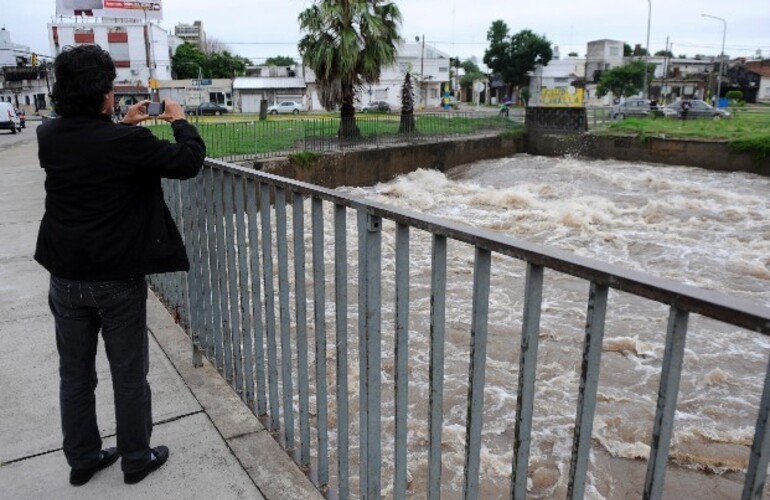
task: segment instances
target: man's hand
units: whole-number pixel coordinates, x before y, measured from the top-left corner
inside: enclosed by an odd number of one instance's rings
[[[149,100],[143,100],[129,107],[126,114],[120,122],[129,125],[135,125],[151,118],[150,116],[146,114],[146,110],[147,106],[150,102]]]
[[[164,113],[158,116],[158,119],[160,119],[170,123],[177,120],[185,119],[185,114],[183,108],[176,102],[168,98],[164,100],[165,106]]]
[[[156,118],[170,123],[180,119],[185,119],[184,109],[177,103],[170,99],[165,99],[165,108],[164,113],[156,117],[151,116],[147,114],[147,105],[152,101],[144,100],[139,102],[129,107],[126,114],[121,122],[128,125],[135,125],[152,118]]]

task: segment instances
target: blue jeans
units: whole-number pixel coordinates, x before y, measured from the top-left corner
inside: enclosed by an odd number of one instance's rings
[[[97,382],[95,360],[99,331],[101,331],[112,377],[116,420],[117,447],[122,460],[122,471],[133,472],[143,469],[150,461],[150,439],[152,430],[151,393],[147,378],[149,366],[148,339],[146,323],[147,286],[143,277],[120,281],[88,282],[73,281],[50,276],[49,305],[55,320],[56,340],[60,363],[60,405],[63,436],[63,450],[71,468],[89,468],[99,462],[102,443],[96,418],[95,393]]]

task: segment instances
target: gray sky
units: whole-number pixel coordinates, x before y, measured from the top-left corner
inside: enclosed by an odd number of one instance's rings
[[[632,45],[646,43],[648,3],[643,0],[545,0],[538,2],[505,2],[501,0],[395,0],[403,15],[402,37],[409,41],[424,34],[427,43],[432,43],[444,52],[464,58],[476,55],[481,60],[487,46],[486,33],[493,20],[502,19],[507,23],[512,33],[527,28],[544,35],[566,55],[573,50],[583,57],[587,41],[606,38],[622,40]],[[700,16],[703,12],[727,20],[726,53],[733,57],[751,56],[760,48],[764,57],[770,57],[770,0],[652,0],[650,48],[653,53],[664,48],[666,37],[670,35],[674,54],[719,54],[722,41],[722,22]],[[252,59],[257,63],[271,55],[288,55],[297,57],[296,43],[300,36],[297,26],[298,13],[311,4],[310,0],[163,0],[164,17],[160,25],[171,32],[178,22],[203,21],[207,35],[227,44],[233,53]],[[55,16],[55,0],[0,0],[0,24],[10,31],[14,43],[30,46],[33,51],[50,55],[46,26]]]

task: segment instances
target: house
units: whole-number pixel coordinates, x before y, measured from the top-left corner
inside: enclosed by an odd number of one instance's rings
[[[588,42],[587,47],[585,77],[587,83],[597,83],[600,81],[602,72],[615,67],[621,66],[625,64],[624,55],[624,42],[616,40],[602,39]]]
[[[584,81],[587,59],[583,58],[573,57],[561,58],[558,47],[554,47],[552,60],[546,65],[537,65],[534,70],[530,73],[530,103],[534,105],[538,105],[542,90],[558,89],[563,90],[567,90],[571,87],[579,86]]]
[[[759,81],[756,93],[756,101],[761,102],[770,103],[770,59],[749,61],[745,63],[745,69],[759,76]]]

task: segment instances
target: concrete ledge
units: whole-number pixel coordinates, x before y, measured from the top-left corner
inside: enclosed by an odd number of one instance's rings
[[[498,158],[524,152],[522,138],[491,136],[448,140],[441,142],[422,144],[409,144],[366,150],[321,155],[308,165],[296,165],[287,158],[276,158],[255,160],[252,165],[255,169],[332,189],[342,186],[369,186],[388,181],[421,168],[445,171],[455,166],[481,160]]]
[[[192,366],[192,347],[189,338],[181,328],[173,322],[172,317],[154,294],[150,293],[148,304],[148,325],[154,337],[172,364],[189,388],[243,468],[267,500],[324,499],[317,489],[239,398],[228,383],[222,378],[217,369],[204,358],[202,367],[196,368]]]
[[[575,155],[598,159],[614,159],[622,161],[656,163],[668,165],[684,165],[719,171],[743,171],[769,176],[770,172],[770,158],[759,160],[749,153],[731,151],[727,141],[713,141],[698,139],[671,139],[652,137],[643,139],[636,136],[581,134],[566,135],[531,132],[526,136],[526,150],[529,154],[550,156]]]

